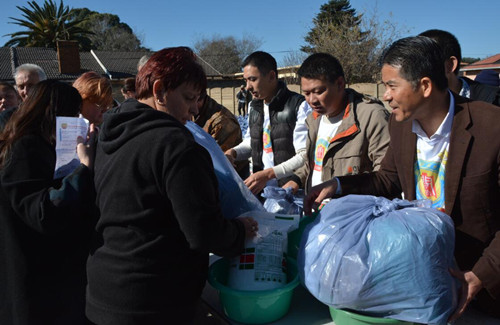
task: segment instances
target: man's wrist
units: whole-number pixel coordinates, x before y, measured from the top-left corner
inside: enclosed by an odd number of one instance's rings
[[[342,194],[342,190],[339,179],[340,178],[336,177],[335,178],[337,185],[337,186],[336,190],[335,195],[340,195]]]
[[[267,180],[270,180],[276,178],[276,174],[274,172],[273,168],[269,168],[264,171],[267,173],[265,173]]]

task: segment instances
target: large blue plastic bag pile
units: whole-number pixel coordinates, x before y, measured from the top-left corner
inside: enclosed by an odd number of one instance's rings
[[[251,192],[237,173],[217,143],[211,136],[195,123],[189,121],[185,125],[193,135],[196,142],[202,146],[210,153],[218,182],[219,186],[219,194],[223,216],[227,219],[232,219],[248,211],[265,211],[262,205],[256,197]]]
[[[301,214],[303,209],[303,204],[304,194],[303,190],[299,190],[295,196],[292,192],[292,188],[288,188],[284,189],[280,187],[272,186],[266,186],[263,191],[264,192],[260,195],[266,199],[263,205],[266,211],[274,213],[287,214]]]
[[[447,270],[455,267],[453,254],[454,248],[454,226],[450,217],[436,209],[413,207],[412,202],[396,199],[392,201],[387,199],[373,196],[350,195],[339,199],[333,200],[323,207],[315,220],[306,228],[302,237],[298,255],[298,264],[301,280],[314,297],[335,308],[350,309],[376,317],[392,318],[405,321],[429,324],[444,324],[457,305],[457,283]]]

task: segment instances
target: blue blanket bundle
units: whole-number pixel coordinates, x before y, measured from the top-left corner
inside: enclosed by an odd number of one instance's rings
[[[209,153],[212,159],[213,164],[219,187],[219,194],[223,216],[227,219],[231,219],[237,217],[246,212],[251,211],[266,211],[257,198],[251,192],[237,173],[217,143],[211,136],[195,123],[189,121],[186,124],[187,129],[193,134],[195,141],[206,149]]]
[[[454,224],[449,216],[435,209],[417,207],[412,202],[396,199],[392,201],[384,198],[370,196],[350,195],[333,201],[324,206],[315,221],[306,228],[302,237],[298,255],[298,266],[302,282],[315,297],[324,303],[335,308],[349,309],[375,317],[392,318],[405,321],[429,324],[444,324],[456,307],[458,295],[458,283],[450,274],[448,270],[455,267],[454,258]]]

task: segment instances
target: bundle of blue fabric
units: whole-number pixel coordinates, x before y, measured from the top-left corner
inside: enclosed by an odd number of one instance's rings
[[[428,324],[444,324],[457,305],[458,282],[449,274],[449,268],[455,268],[454,257],[454,224],[449,216],[435,209],[418,207],[412,202],[396,199],[392,201],[387,199],[373,196],[350,195],[339,199],[333,200],[323,207],[315,221],[306,228],[302,237],[298,257],[298,266],[302,282],[313,295],[322,302],[335,308],[348,309],[367,315]]]
[[[186,124],[187,129],[193,134],[195,141],[206,149],[210,154],[213,164],[219,187],[219,194],[223,216],[227,219],[235,218],[248,211],[265,211],[262,205],[259,201],[250,191],[233,167],[217,143],[211,136],[195,123],[189,121]]]
[[[264,192],[260,195],[266,199],[263,205],[266,211],[274,213],[289,214],[301,214],[303,209],[304,190],[300,190],[295,194],[292,193],[292,188],[288,188],[284,189],[280,187],[272,186],[266,186],[263,191]]]

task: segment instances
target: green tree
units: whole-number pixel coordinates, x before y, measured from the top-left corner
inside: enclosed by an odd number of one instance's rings
[[[209,38],[207,37],[202,37],[195,42],[194,47],[195,52],[215,69],[223,74],[231,74],[241,71],[241,63],[246,56],[255,51],[261,46],[262,42],[261,40],[249,35],[245,35],[239,40],[232,36],[223,37],[218,35],[215,35]]]
[[[113,14],[96,12],[85,8],[73,9],[72,14],[73,18],[81,21],[78,27],[91,31],[93,34],[89,38],[89,43],[84,46],[90,49],[108,51],[126,51],[147,50],[142,45],[141,39],[137,36],[129,25],[120,21],[119,16]]]
[[[356,10],[351,7],[349,0],[331,0],[327,3],[320,6],[320,11],[314,19],[313,17],[313,25],[314,25],[305,38],[305,40],[309,45],[303,46],[301,50],[308,53],[314,53],[319,41],[323,38],[325,30],[325,26],[329,26],[331,28],[340,28],[346,31],[350,29],[359,29],[362,17],[362,15],[357,15]],[[365,32],[359,31],[360,38],[367,34]]]
[[[462,62],[470,64],[481,60],[481,58],[477,57],[479,58],[467,57],[463,57],[462,60]]]
[[[307,53],[314,53],[321,52],[330,53],[338,59],[343,67],[347,83],[372,82],[379,80],[379,73],[378,60],[383,50],[401,34],[400,29],[391,19],[380,22],[376,7],[371,15],[363,14],[357,15],[355,9],[351,8],[348,0],[331,0],[326,4],[322,5],[319,13],[313,21],[314,26],[305,38],[308,45],[300,49]]]
[[[22,13],[24,19],[9,17],[14,22],[9,22],[26,28],[27,30],[5,35],[11,37],[11,40],[7,41],[4,46],[42,47],[55,48],[58,40],[71,40],[78,41],[80,45],[88,42],[88,36],[93,33],[79,26],[83,19],[72,19],[71,14],[71,9],[61,1],[58,6],[51,0],[46,0],[41,8],[35,1],[28,2],[28,7],[16,6]]]

